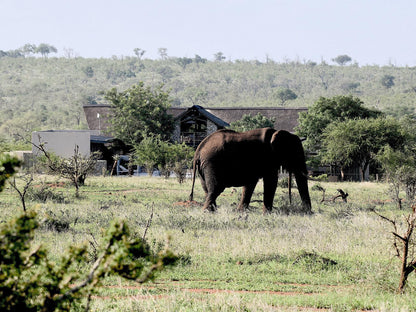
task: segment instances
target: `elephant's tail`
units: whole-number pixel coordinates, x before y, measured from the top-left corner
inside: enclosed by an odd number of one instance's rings
[[[195,159],[193,165],[192,183],[192,185],[191,192],[188,200],[193,201],[193,194],[195,181],[197,166],[198,168],[200,164],[200,160],[199,159]]]

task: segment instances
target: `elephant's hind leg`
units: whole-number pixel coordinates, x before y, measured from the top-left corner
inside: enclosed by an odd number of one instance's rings
[[[206,197],[206,199],[203,208],[204,211],[214,212],[215,211],[217,206],[216,202],[216,198],[219,196],[219,192],[218,194],[214,193],[208,193]]]
[[[213,190],[208,190],[208,192],[206,196],[206,198],[203,209],[204,211],[208,211],[212,212],[216,210],[217,205],[216,204],[216,200],[219,195],[224,191],[224,188],[222,187],[217,187]]]
[[[243,211],[248,208],[249,205],[255,188],[257,183],[257,180],[256,183],[251,184],[244,186],[243,187],[242,192],[242,196],[239,204],[237,210],[239,211]]]

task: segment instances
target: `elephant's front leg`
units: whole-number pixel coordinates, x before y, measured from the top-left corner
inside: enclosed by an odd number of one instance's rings
[[[264,198],[263,213],[271,212],[273,207],[273,202],[277,186],[278,178],[277,173],[274,177],[274,175],[270,177],[264,177],[263,181],[264,183]]]
[[[244,186],[243,187],[242,192],[242,196],[239,205],[237,209],[239,211],[243,211],[247,208],[248,208],[252,196],[257,183],[257,180],[255,183]]]

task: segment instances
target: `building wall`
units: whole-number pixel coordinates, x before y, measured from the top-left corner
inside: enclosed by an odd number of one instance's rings
[[[32,147],[32,151],[34,155],[39,155],[41,151],[33,145],[39,145],[39,144],[44,143],[44,147],[46,151],[52,152],[61,157],[69,158],[73,156],[76,145],[78,145],[80,154],[86,156],[90,156],[90,131],[76,130],[51,130],[49,131],[37,131],[32,133],[32,140],[33,146]]]
[[[180,142],[181,140],[180,122],[181,121],[176,121],[178,122],[175,122],[175,126],[172,136],[172,140],[175,142]]]
[[[34,159],[32,151],[13,151],[6,153],[9,154],[11,156],[18,158],[21,162],[22,169],[23,168],[28,168],[32,167],[34,163]]]

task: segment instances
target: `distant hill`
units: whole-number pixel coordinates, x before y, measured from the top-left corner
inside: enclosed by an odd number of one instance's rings
[[[331,65],[324,63],[318,64],[311,62],[262,63],[258,61],[209,61],[200,57],[190,58],[171,58],[164,60],[140,60],[136,57],[105,59],[67,58],[22,58],[0,57],[0,138],[27,137],[33,130],[58,129],[86,129],[86,121],[82,108],[83,104],[103,103],[102,92],[114,87],[121,91],[142,80],[146,85],[155,86],[163,83],[170,92],[173,106],[188,107],[195,104],[207,107],[274,107],[278,106],[295,107],[306,107],[312,104],[320,97],[330,97],[343,94],[352,94],[362,99],[366,106],[379,109],[395,116],[414,113],[416,106],[416,67],[372,66],[359,66],[355,64],[347,66]]]

